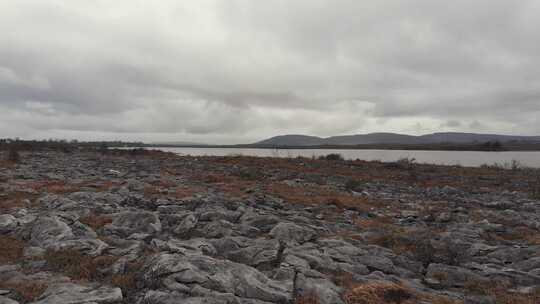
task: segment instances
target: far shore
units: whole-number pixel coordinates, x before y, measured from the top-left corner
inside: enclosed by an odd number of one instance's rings
[[[196,145],[170,144],[141,144],[137,147],[150,148],[154,147],[173,148],[231,148],[254,149],[274,149],[278,150],[297,149],[325,149],[348,150],[404,150],[427,151],[470,151],[493,152],[518,151],[540,151],[540,143],[532,143],[511,142],[503,144],[499,147],[495,147],[487,146],[483,143],[459,144],[452,143],[430,144],[377,144],[355,145],[327,145],[305,146],[278,146],[268,145],[246,144],[219,145],[203,144]],[[109,147],[125,147],[121,145]],[[133,148],[133,146],[124,146]]]

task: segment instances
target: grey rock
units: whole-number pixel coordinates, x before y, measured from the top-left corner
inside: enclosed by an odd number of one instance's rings
[[[167,251],[171,253],[177,253],[185,255],[189,254],[194,255],[194,254],[207,255],[213,256],[217,254],[217,251],[211,241],[213,240],[208,240],[201,238],[193,238],[195,239],[183,240],[171,239],[165,242],[157,239],[152,240],[152,244],[158,248],[163,251]]]
[[[496,300],[492,297],[488,296],[475,295],[465,296],[464,304],[496,304]]]
[[[74,234],[69,226],[57,216],[44,216],[37,219],[33,224],[31,231],[31,235],[30,244],[36,246],[46,248],[55,244],[60,241],[68,239],[73,238]]]
[[[210,222],[203,227],[194,231],[194,235],[207,238],[219,238],[226,237],[231,235],[233,230],[231,229],[235,226],[233,224],[227,221],[223,220],[219,220],[214,222]]]
[[[158,217],[155,213],[144,211],[128,211],[114,215],[112,224],[107,225],[103,228],[113,233],[126,237],[134,233],[153,234],[161,231],[162,226],[160,221]]]
[[[0,304],[18,304],[20,303],[12,299],[2,296],[0,296]]]
[[[540,256],[538,257],[533,257],[529,259],[511,264],[510,267],[518,269],[526,272],[530,271],[534,269],[540,268]]]
[[[168,254],[162,253],[155,256],[145,265],[144,270],[143,280],[146,286],[156,286],[156,284],[163,284],[163,280],[172,276],[176,282],[183,284],[195,284],[207,289],[222,293],[230,293],[242,298],[247,298],[278,303],[286,303],[291,300],[291,286],[284,283],[272,280],[257,270],[248,266],[225,260],[220,260],[205,256],[195,255],[182,256],[177,254]]]
[[[78,251],[87,255],[94,256],[98,256],[102,254],[104,250],[106,250],[109,246],[104,242],[98,239],[86,238],[82,239],[78,239],[62,241],[49,245],[48,248],[56,251],[61,250],[69,249]]]
[[[16,228],[18,224],[17,220],[14,216],[7,214],[1,214],[0,217],[0,233],[6,233],[10,232]]]
[[[168,293],[159,291],[155,291],[151,290],[146,293],[144,297],[143,303],[148,304],[176,304],[180,303],[184,304],[229,304],[229,302],[225,300],[216,298],[208,297],[192,297],[186,298],[185,294],[176,293],[178,292]]]
[[[281,222],[274,227],[270,232],[269,235],[278,240],[284,242],[288,244],[302,244],[309,241],[314,239],[317,235],[315,231],[309,228],[300,226],[292,223]]]
[[[271,215],[263,215],[257,214],[251,211],[245,213],[241,218],[241,222],[247,225],[252,226],[256,228],[260,231],[264,233],[268,233],[276,224],[280,222],[280,220],[278,217]]]
[[[29,247],[25,247],[23,251],[23,256],[27,257],[28,258],[34,258],[43,256],[45,254],[46,250],[40,247],[39,247],[27,246]]]
[[[362,264],[366,266],[369,270],[378,270],[390,274],[396,273],[396,269],[391,259],[382,256],[368,255],[364,255],[356,258],[357,261]]]
[[[65,304],[75,304],[98,303],[113,303],[123,300],[122,291],[118,288],[105,287],[89,286],[85,286],[72,283],[60,283],[58,284],[54,284],[48,287],[38,301],[32,302],[32,304],[56,304],[60,303]]]
[[[187,235],[192,229],[196,227],[198,221],[195,215],[193,214],[188,214],[178,225],[174,230],[174,233],[178,235],[183,236]]]
[[[280,245],[277,240],[253,239],[242,237],[225,237],[227,238],[216,239],[212,241],[219,255],[235,262],[241,263],[255,267],[264,266],[270,267],[277,262]]]
[[[310,277],[300,272],[297,277],[296,285],[297,289],[296,291],[298,295],[300,295],[312,293],[316,294],[320,304],[342,304],[344,303],[341,297],[342,289],[338,287],[332,282],[325,278]]]
[[[463,268],[455,266],[451,266],[442,264],[437,264],[433,263],[428,266],[426,275],[425,276],[425,282],[430,286],[437,288],[445,287],[449,288],[456,287],[463,287],[466,282],[476,281],[477,282],[487,282],[487,279],[481,276],[470,270]]]

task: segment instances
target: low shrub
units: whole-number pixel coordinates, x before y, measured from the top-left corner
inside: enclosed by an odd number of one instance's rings
[[[318,160],[336,161],[343,161],[344,159],[344,158],[341,154],[337,153],[330,153],[332,154],[323,155],[319,156]]]
[[[345,189],[348,191],[353,191],[358,192],[362,190],[362,184],[360,181],[353,179],[349,179],[345,184]]]
[[[413,169],[416,163],[416,159],[414,158],[408,157],[405,157],[401,158],[396,161],[396,165],[401,169],[406,169],[408,170]]]

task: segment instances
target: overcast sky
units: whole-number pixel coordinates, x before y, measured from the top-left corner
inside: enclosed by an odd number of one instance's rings
[[[462,131],[531,135],[540,135],[540,1],[480,0],[405,0],[396,1],[284,0],[260,1],[246,0],[198,1],[74,0],[1,0],[0,8],[0,137],[44,138],[113,139],[153,141],[249,142],[280,134],[297,133],[324,136],[384,131],[418,134],[440,131]]]

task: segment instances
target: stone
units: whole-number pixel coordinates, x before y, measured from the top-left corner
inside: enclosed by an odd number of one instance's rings
[[[1,296],[0,297],[0,304],[18,304],[20,303],[16,301],[7,297]]]
[[[192,229],[196,227],[198,221],[195,215],[193,214],[188,214],[178,225],[174,230],[174,233],[181,236],[186,236]]]
[[[278,257],[278,253],[280,249],[280,243],[276,240],[253,239],[242,237],[225,237],[227,238],[216,239],[212,241],[219,255],[224,257],[232,261],[256,267],[261,267],[272,268],[279,264]]]
[[[240,297],[276,303],[288,303],[291,299],[291,290],[292,286],[281,282],[272,280],[262,273],[251,267],[226,260],[219,260],[207,256],[193,255],[182,256],[177,254],[160,253],[150,259],[144,267],[144,274],[142,278],[146,286],[152,287],[167,278],[173,278],[177,283],[184,284],[195,284],[207,289],[222,293],[230,293]]]
[[[18,224],[17,220],[14,216],[7,214],[1,214],[0,217],[0,233],[6,233],[10,232],[16,228]]]
[[[46,248],[52,246],[61,241],[75,237],[70,227],[63,221],[59,217],[55,216],[44,216],[39,218],[34,222],[32,227],[31,234],[30,244],[36,246]]]
[[[444,287],[449,288],[461,288],[465,286],[466,282],[487,282],[487,279],[470,270],[463,268],[455,266],[451,266],[442,264],[437,264],[433,263],[428,266],[426,275],[425,276],[425,282],[430,286],[436,288],[440,288]]]
[[[122,300],[123,298],[120,288],[89,286],[85,286],[72,283],[60,283],[49,286],[37,301],[30,303],[33,304],[76,304],[99,303],[99,304],[114,303]]]
[[[151,212],[143,211],[128,211],[113,215],[113,222],[105,226],[104,228],[112,233],[120,235],[126,237],[134,233],[152,234],[160,232],[162,227],[160,221],[158,217],[155,213]]]
[[[317,236],[316,232],[312,229],[294,224],[292,223],[283,222],[279,223],[270,231],[269,235],[278,240],[285,243],[290,244],[302,244],[309,241],[313,240]]]
[[[342,289],[338,287],[333,283],[327,279],[318,277],[309,277],[302,273],[297,275],[296,286],[296,291],[298,295],[301,295],[313,293],[317,296],[319,304],[345,304],[341,298]]]

